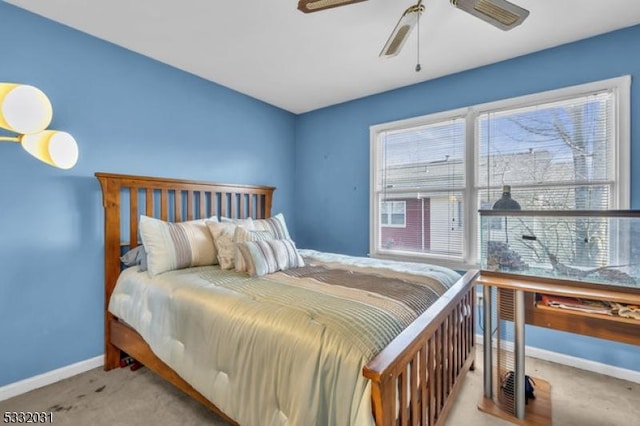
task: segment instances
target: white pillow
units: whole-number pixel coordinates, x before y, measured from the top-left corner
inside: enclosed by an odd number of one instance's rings
[[[235,220],[232,222],[224,222],[220,223],[213,221],[206,221],[206,225],[210,232],[210,234],[213,238],[213,242],[217,250],[217,259],[221,269],[226,270],[234,269],[235,263],[235,246],[233,240],[234,233],[237,226],[242,226],[253,231],[254,228],[252,218],[247,219]]]
[[[244,242],[238,243],[238,247],[245,261],[249,275],[254,276],[260,276],[278,271],[305,266],[303,259],[297,251],[293,241],[286,239],[273,239],[275,240]]]
[[[269,231],[274,235],[275,239],[290,239],[290,235],[287,228],[284,216],[282,213],[276,215],[269,218],[265,219],[254,220],[254,226],[256,230],[260,230]]]
[[[248,272],[244,259],[238,247],[238,242],[258,241],[271,240],[275,239],[273,234],[269,231],[248,230],[242,226],[238,226],[235,230],[233,238],[235,254],[234,258],[235,268],[236,272]]]
[[[141,215],[139,222],[140,235],[147,255],[147,269],[152,276],[168,271],[193,266],[211,265],[217,263],[214,243],[205,221],[217,220],[216,218],[195,220],[177,223],[172,223]]]

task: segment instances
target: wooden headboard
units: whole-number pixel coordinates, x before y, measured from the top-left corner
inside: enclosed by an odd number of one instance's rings
[[[105,342],[109,342],[109,324],[111,317],[108,311],[108,304],[121,269],[120,259],[124,245],[134,249],[138,244],[138,221],[141,214],[167,221],[176,222],[218,216],[237,218],[251,217],[255,219],[270,217],[274,187],[226,184],[221,184],[198,181],[104,173],[94,173],[101,184],[105,214]],[[106,351],[113,350],[107,346]]]

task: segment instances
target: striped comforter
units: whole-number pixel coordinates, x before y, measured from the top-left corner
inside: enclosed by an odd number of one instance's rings
[[[122,273],[110,304],[111,312],[134,327],[145,339],[157,355],[195,388],[232,418],[243,425],[372,425],[369,385],[362,375],[362,367],[455,282],[460,275],[448,269],[424,265],[358,258],[301,250],[306,266],[256,278],[251,278],[215,267],[199,267],[165,273],[151,279],[147,274],[128,269]]]

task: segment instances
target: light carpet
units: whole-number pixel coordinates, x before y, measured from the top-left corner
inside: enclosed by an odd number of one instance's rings
[[[51,385],[35,390],[0,403],[0,414],[9,411],[39,411],[52,412],[54,425],[130,426],[159,425],[228,425],[223,420],[145,368],[132,372],[128,368],[106,372],[98,368]],[[561,426],[603,426],[640,425],[640,384],[625,381],[549,362],[527,358],[526,363],[527,374],[547,380],[551,383],[552,408],[553,424]],[[482,362],[480,349],[475,370],[468,374],[446,424],[452,426],[506,425],[511,424],[476,410],[477,404],[482,394]]]

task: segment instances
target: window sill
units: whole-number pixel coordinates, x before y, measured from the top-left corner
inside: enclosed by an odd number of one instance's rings
[[[467,263],[461,260],[457,260],[434,256],[422,256],[418,254],[413,255],[407,254],[400,254],[384,252],[375,252],[369,254],[369,257],[379,259],[401,261],[430,264],[449,268],[458,271],[466,271],[470,269],[477,269],[479,265]]]

